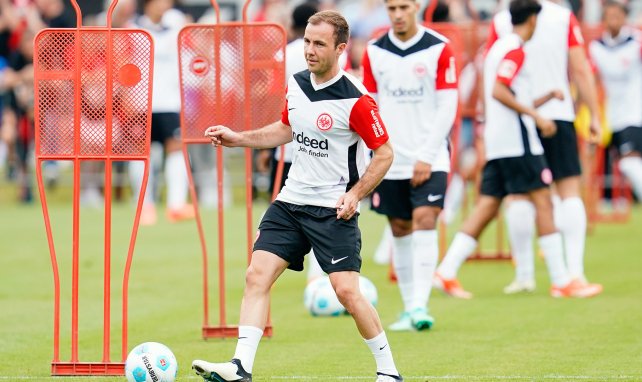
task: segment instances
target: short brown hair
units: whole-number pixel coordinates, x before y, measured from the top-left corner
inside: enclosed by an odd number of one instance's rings
[[[347,43],[350,36],[349,26],[345,18],[338,12],[330,10],[318,12],[312,16],[308,19],[308,23],[314,25],[318,25],[324,22],[334,27],[335,47],[343,43]]]

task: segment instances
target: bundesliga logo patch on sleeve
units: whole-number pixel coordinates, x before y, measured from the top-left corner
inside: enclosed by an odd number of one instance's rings
[[[499,77],[508,78],[512,78],[515,74],[517,69],[517,65],[514,61],[508,60],[503,60],[500,65],[497,72],[498,76]]]

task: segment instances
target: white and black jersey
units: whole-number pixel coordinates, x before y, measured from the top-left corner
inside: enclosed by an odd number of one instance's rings
[[[484,87],[486,118],[484,133],[485,156],[487,160],[502,158],[519,157],[529,154],[536,155],[542,155],[544,150],[538,137],[535,122],[530,116],[522,115],[504,105],[493,97],[493,90],[496,82],[499,81],[511,89],[519,104],[533,106],[532,83],[540,79],[534,78],[530,67],[525,65],[526,55],[523,43],[518,35],[512,33],[499,39],[491,48],[487,54],[484,66]]]
[[[432,164],[432,171],[450,172],[450,157],[447,138],[455,119],[458,105],[458,84],[455,58],[449,42],[445,37],[427,28],[420,27],[416,35],[404,42],[400,40],[390,31],[382,37],[368,45],[363,58],[364,84],[368,91],[376,96],[382,118],[386,124],[395,155],[393,163],[385,178],[390,180],[411,179],[417,160]]]
[[[282,122],[292,128],[293,142],[292,165],[285,186],[276,199],[293,204],[334,208],[338,199],[356,183],[364,173],[366,166],[366,146],[371,149],[376,149],[388,141],[388,135],[374,100],[358,80],[344,71],[340,71],[334,78],[322,84],[316,84],[311,73],[307,69],[289,78],[285,106],[282,116]]]
[[[642,127],[642,40],[640,34],[634,32],[631,28],[624,27],[615,39],[606,33],[599,39],[591,42],[589,48],[592,61],[597,69],[607,96],[607,110],[608,120],[613,131],[618,132],[630,126]]]
[[[171,10],[166,13],[158,24],[154,23],[147,16],[141,16],[135,20],[134,26],[148,31],[153,38],[154,44],[153,85],[152,104],[152,113],[179,113],[181,106],[179,77],[178,40],[178,36],[180,31],[184,24],[184,15],[176,10]]]
[[[537,18],[537,24],[534,34],[524,48],[529,60],[525,63],[535,79],[532,85],[533,96],[536,100],[554,90],[561,90],[565,96],[563,100],[553,99],[538,108],[538,112],[544,117],[552,120],[563,121],[575,121],[575,113],[573,99],[570,90],[568,71],[568,56],[571,48],[582,46],[584,42],[579,23],[571,11],[564,7],[547,0],[541,0],[542,9]],[[488,50],[500,38],[512,33],[513,28],[509,11],[505,9],[494,16],[490,29],[487,45]]]

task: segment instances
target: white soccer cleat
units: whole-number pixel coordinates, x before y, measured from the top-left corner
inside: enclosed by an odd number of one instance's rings
[[[377,372],[377,378],[375,382],[403,382],[403,378],[400,375],[398,376],[389,375]]]
[[[403,312],[397,321],[388,326],[388,329],[392,331],[413,331],[414,328],[411,317],[409,312]]]
[[[201,360],[194,360],[192,363],[192,368],[199,376],[203,377],[205,381],[212,382],[252,382],[252,374],[245,371],[241,363],[238,359],[233,359],[229,362],[221,363],[212,363]]]
[[[523,281],[515,280],[502,290],[506,294],[513,294],[525,292],[529,293],[534,292],[536,288],[536,284],[534,280]]]

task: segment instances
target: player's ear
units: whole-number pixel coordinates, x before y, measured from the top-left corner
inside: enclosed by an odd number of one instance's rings
[[[347,43],[341,43],[337,45],[336,49],[338,56],[342,55],[345,50],[347,46]]]

